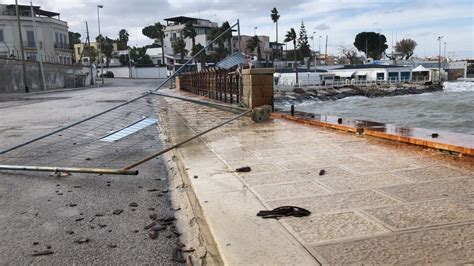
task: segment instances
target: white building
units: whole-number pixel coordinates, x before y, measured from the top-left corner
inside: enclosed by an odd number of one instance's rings
[[[339,68],[327,70],[329,74],[333,74],[335,80],[345,80],[368,81],[385,81],[396,82],[411,81],[412,66],[388,65],[380,65],[372,64],[370,65],[349,65]]]
[[[69,48],[68,31],[68,27],[67,22],[60,20],[60,14],[53,12],[43,10],[38,6],[19,5],[19,12],[25,59],[35,61],[40,59],[44,62],[58,63],[63,64],[72,64],[73,51]],[[21,58],[20,40],[16,12],[16,6],[12,4],[10,5],[0,4],[0,56],[15,58]]]
[[[182,16],[177,16],[179,17],[175,17],[164,19],[167,23],[164,32],[165,32],[164,45],[166,55],[172,55],[174,54],[172,46],[175,41],[179,38],[183,38],[186,43],[186,48],[188,51],[192,51],[192,40],[189,38],[184,38],[183,34],[183,30],[187,22],[191,22],[196,30],[197,35],[195,38],[195,44],[201,44],[203,47],[207,45],[207,34],[211,28],[215,28],[218,27],[218,24],[209,20]]]

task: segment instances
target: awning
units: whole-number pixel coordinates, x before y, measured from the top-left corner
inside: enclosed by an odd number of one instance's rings
[[[426,68],[421,65],[419,65],[419,66],[412,70],[412,72],[429,72],[430,70]]]
[[[340,72],[332,72],[336,75],[334,76],[338,76],[342,78],[348,78],[352,77],[352,75],[356,72],[352,71],[342,71]]]

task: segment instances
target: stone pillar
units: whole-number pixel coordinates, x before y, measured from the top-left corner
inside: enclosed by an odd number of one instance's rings
[[[178,76],[176,77],[175,78],[175,87],[177,90],[181,90],[182,86],[181,85],[181,80],[179,76]]]
[[[242,73],[243,77],[243,89],[242,102],[248,107],[252,109],[256,107],[265,105],[269,105],[273,107],[273,72],[274,72],[273,68],[255,68],[253,69],[243,69]]]

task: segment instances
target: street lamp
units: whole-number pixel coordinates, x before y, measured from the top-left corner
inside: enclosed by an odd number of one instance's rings
[[[441,36],[440,36],[436,39],[438,39],[439,45],[439,52],[438,61],[439,75],[438,73],[439,77],[439,83],[441,83],[441,40],[445,37]]]
[[[319,52],[321,55],[321,37],[323,36],[319,36]]]
[[[103,64],[101,54],[101,47],[102,49],[100,42],[99,44],[99,58],[101,65],[101,72],[102,84],[104,84],[103,66]],[[99,36],[102,37],[101,35],[100,24],[100,18],[99,9],[103,8],[103,5],[97,5],[97,10],[98,24]]]
[[[256,36],[257,35],[256,31],[258,28],[259,27],[254,27],[254,35]]]

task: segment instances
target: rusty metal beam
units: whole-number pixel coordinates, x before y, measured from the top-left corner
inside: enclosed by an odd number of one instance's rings
[[[76,173],[101,174],[129,175],[137,175],[139,170],[134,170],[126,169],[128,170],[120,169],[98,168],[86,168],[64,167],[57,167],[35,166],[30,166],[8,165],[0,165],[0,170],[21,171],[29,171],[48,172],[62,173],[60,172]]]

